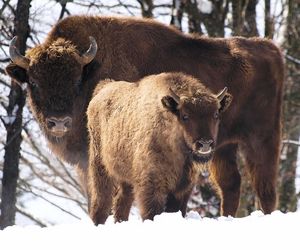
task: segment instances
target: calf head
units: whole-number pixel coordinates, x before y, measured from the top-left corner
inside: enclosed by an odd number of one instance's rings
[[[48,138],[53,139],[61,138],[69,132],[72,128],[72,124],[76,115],[84,106],[86,91],[87,86],[83,87],[83,82],[88,78],[86,68],[95,57],[97,50],[97,43],[93,37],[89,37],[90,41],[90,45],[87,51],[81,55],[76,48],[70,41],[60,38],[47,45],[39,45],[29,51],[26,57],[21,55],[16,46],[17,37],[14,37],[11,42],[9,50],[12,62],[6,68],[7,73],[20,84],[27,82],[28,84],[29,103],[41,127],[44,131]]]
[[[183,129],[183,134],[186,145],[194,160],[201,163],[208,162],[212,157],[217,137],[219,124],[221,113],[225,111],[231,103],[232,97],[228,92],[226,86],[221,92],[215,95],[205,88],[196,90],[192,95],[178,95],[170,88],[170,94],[161,99],[163,106],[173,113],[177,118]]]

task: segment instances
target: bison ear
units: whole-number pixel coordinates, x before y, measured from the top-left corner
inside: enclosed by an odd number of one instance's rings
[[[6,71],[9,76],[17,81],[17,82],[21,84],[21,83],[28,82],[28,78],[27,73],[25,69],[19,66],[14,63],[10,63],[6,68]]]
[[[84,66],[82,76],[82,81],[84,82],[89,80],[93,78],[94,76],[95,78],[96,73],[99,72],[100,64],[100,63],[94,60],[88,64]]]
[[[178,108],[177,110],[178,104],[173,97],[169,96],[164,96],[161,100],[162,103],[164,107],[173,113],[177,115],[178,113]]]
[[[220,113],[225,111],[230,105],[232,101],[233,98],[231,94],[227,93],[226,93],[220,101],[220,106],[219,111]]]

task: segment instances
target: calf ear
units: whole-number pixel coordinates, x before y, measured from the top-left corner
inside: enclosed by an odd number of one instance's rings
[[[28,78],[26,70],[23,68],[22,68],[14,63],[10,63],[6,68],[6,72],[10,77],[14,79],[19,83],[22,84],[20,83],[28,82]]]
[[[177,115],[178,113],[178,108],[177,110],[178,104],[173,97],[166,95],[168,96],[164,96],[161,100],[162,103],[164,107],[173,113]]]
[[[231,94],[227,93],[226,93],[220,101],[220,106],[219,111],[220,113],[225,111],[230,105],[232,101],[233,98]]]

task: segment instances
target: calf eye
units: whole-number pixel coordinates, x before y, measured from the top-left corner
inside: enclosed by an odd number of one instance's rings
[[[184,121],[188,121],[189,119],[188,115],[184,115],[186,114],[182,115],[182,120]]]
[[[219,119],[219,112],[215,112],[214,117],[215,119]]]
[[[34,81],[30,80],[29,82],[29,86],[30,85],[32,89],[37,89],[38,87],[38,86]]]

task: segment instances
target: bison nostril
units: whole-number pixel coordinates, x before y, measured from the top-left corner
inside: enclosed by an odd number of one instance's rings
[[[67,128],[71,128],[72,124],[72,118],[68,117],[63,120],[65,128],[66,127]]]
[[[197,150],[201,149],[203,146],[203,145],[200,141],[196,141],[195,145]]]
[[[205,143],[207,143],[207,145],[212,147],[214,143],[214,141],[213,140],[209,140]]]
[[[68,128],[72,127],[71,126],[71,122],[70,121],[66,121],[68,122],[65,122],[64,126]]]
[[[50,129],[51,129],[56,126],[56,122],[55,121],[51,119],[47,119],[46,124],[47,122],[47,128]]]

